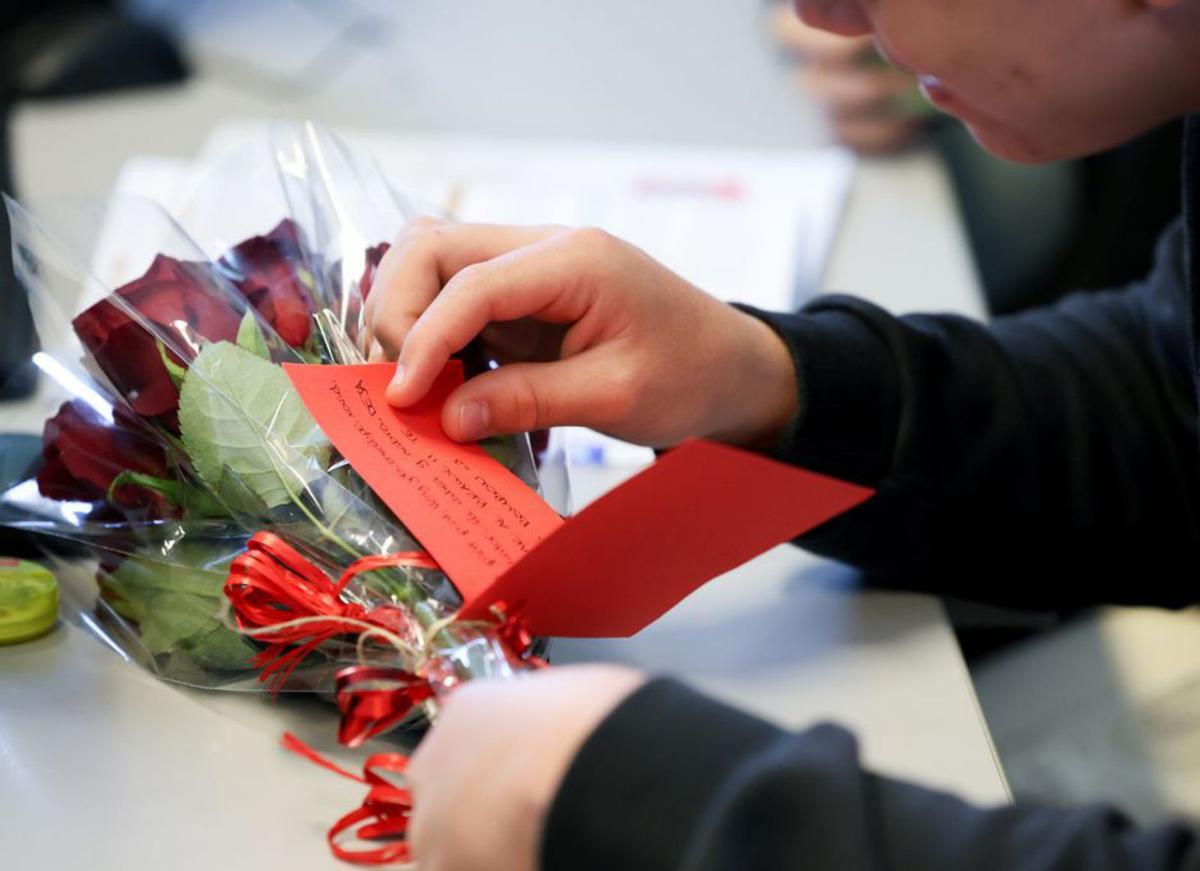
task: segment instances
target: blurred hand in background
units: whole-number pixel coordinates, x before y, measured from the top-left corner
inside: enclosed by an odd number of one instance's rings
[[[878,53],[871,37],[842,37],[808,27],[799,19],[790,3],[778,3],[770,11],[770,23],[772,34],[786,54],[797,65],[797,78],[804,90],[822,107],[838,140],[861,154],[881,154],[900,150],[915,141],[926,127],[933,110],[920,94],[913,77],[889,65]]]

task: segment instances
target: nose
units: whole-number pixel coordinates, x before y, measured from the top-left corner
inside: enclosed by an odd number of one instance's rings
[[[872,32],[871,22],[858,0],[794,0],[796,12],[803,22],[809,26],[843,36],[861,36]]]

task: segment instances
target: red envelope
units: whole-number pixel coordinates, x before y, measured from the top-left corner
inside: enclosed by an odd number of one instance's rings
[[[384,396],[393,365],[285,366],[304,403],[337,449],[438,561],[464,598],[463,618],[486,617],[490,606],[503,601],[510,614],[520,615],[534,634],[585,637],[628,636],[648,625],[705,582],[867,500],[874,491],[724,445],[702,441],[687,442],[564,522],[538,495],[477,446],[452,443],[440,429],[440,409],[446,397],[462,380],[461,365],[452,363],[423,402],[403,411],[388,405]]]

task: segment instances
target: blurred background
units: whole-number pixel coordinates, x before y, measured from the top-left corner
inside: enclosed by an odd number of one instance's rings
[[[438,204],[468,218],[562,220],[561,214],[645,234],[636,240],[683,272],[730,283],[729,296],[794,303],[828,288],[872,295],[893,310],[944,308],[984,318],[1051,301],[1068,290],[1117,286],[1145,272],[1156,235],[1178,210],[1179,128],[1173,124],[1103,156],[1037,168],[1004,165],[981,152],[960,125],[931,113],[905,75],[885,65],[868,41],[832,38],[806,30],[783,5],[752,0],[581,3],[558,0],[132,0],[125,2],[16,1],[0,26],[0,187],[21,198],[106,194],[119,184],[169,200],[194,160],[237,132],[277,116],[318,120],[380,146],[386,167],[437,166]],[[1149,821],[1176,812],[1200,817],[1189,766],[1200,764],[1200,665],[1177,654],[1200,636],[1192,616],[1123,611],[1084,615],[999,615],[951,604],[1002,762],[1017,796],[1059,802],[1107,798]],[[37,388],[27,362],[35,344],[22,292],[13,279],[6,234],[0,248],[0,395],[17,404]],[[606,200],[603,213],[581,204],[589,175],[598,186],[635,179],[638,197],[670,188],[672,211],[625,198]],[[777,238],[788,265],[765,277],[748,266],[742,237]],[[570,174],[568,207],[547,175],[538,176],[536,198],[513,182],[554,161]],[[707,180],[700,199],[665,167],[683,166]],[[713,237],[729,239],[721,264],[696,262]],[[8,447],[0,456],[10,466],[29,457]],[[741,211],[730,212],[730,189],[742,196]],[[464,205],[463,178],[477,185]],[[491,186],[479,194],[481,165]]]

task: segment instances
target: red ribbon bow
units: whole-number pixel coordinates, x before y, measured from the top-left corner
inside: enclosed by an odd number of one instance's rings
[[[403,721],[413,707],[433,697],[435,692],[429,680],[398,668],[362,666],[352,666],[339,671],[336,680],[336,702],[342,714],[338,737],[340,743],[354,748],[373,737],[389,730]],[[499,603],[491,610],[501,622],[497,633],[502,643],[519,659],[533,669],[547,666],[545,661],[529,654],[534,638],[523,620],[505,616],[505,605]]]
[[[254,631],[254,637],[271,643],[253,662],[260,670],[259,681],[273,680],[273,689],[277,691],[306,656],[322,644],[340,635],[362,633],[364,623],[394,631],[399,628],[390,608],[378,608],[368,611],[358,604],[344,601],[340,595],[353,578],[364,572],[398,566],[438,569],[437,563],[423,551],[411,551],[361,558],[350,565],[335,583],[319,568],[277,535],[262,530],[251,537],[246,550],[232,562],[223,591],[231,603],[238,628]],[[311,617],[327,618],[318,623],[287,624],[298,619]]]
[[[500,601],[491,606],[490,610],[499,623],[498,634],[501,641],[520,659],[527,665],[533,668],[542,668],[549,665],[544,659],[530,655],[535,637],[525,620],[515,615],[509,615],[507,603]]]
[[[437,563],[424,552],[411,551],[361,558],[350,565],[335,583],[322,570],[276,534],[260,531],[250,538],[246,550],[233,561],[224,589],[239,627],[270,643],[254,660],[262,681],[271,681],[276,692],[308,654],[338,635],[362,633],[365,626],[379,626],[393,632],[407,632],[405,624],[388,605],[368,610],[341,597],[351,579],[364,572],[396,566],[438,569]],[[339,742],[353,748],[401,723],[415,706],[433,697],[434,691],[428,680],[403,669],[390,667],[354,666],[339,670],[336,679],[336,699],[342,718],[339,728]],[[527,654],[534,638],[522,621],[506,616],[506,606],[501,602],[492,609],[499,623],[498,637],[516,657],[537,668],[545,663]],[[293,623],[300,618],[323,617],[320,622]]]
[[[340,859],[356,864],[383,864],[411,860],[407,837],[412,801],[409,791],[383,777],[378,771],[387,771],[403,775],[409,759],[400,753],[380,753],[367,757],[361,776],[347,770],[325,758],[290,733],[285,732],[282,741],[284,747],[339,775],[371,787],[361,806],[338,819],[327,832],[327,841],[333,854]],[[340,844],[340,835],[350,829],[354,837],[361,840],[390,840],[386,846],[368,850],[349,850]]]
[[[428,681],[400,668],[354,666],[339,670],[336,679],[336,701],[342,715],[337,740],[348,747],[356,747],[373,737],[389,730],[403,721],[414,706],[432,698],[434,693]]]

